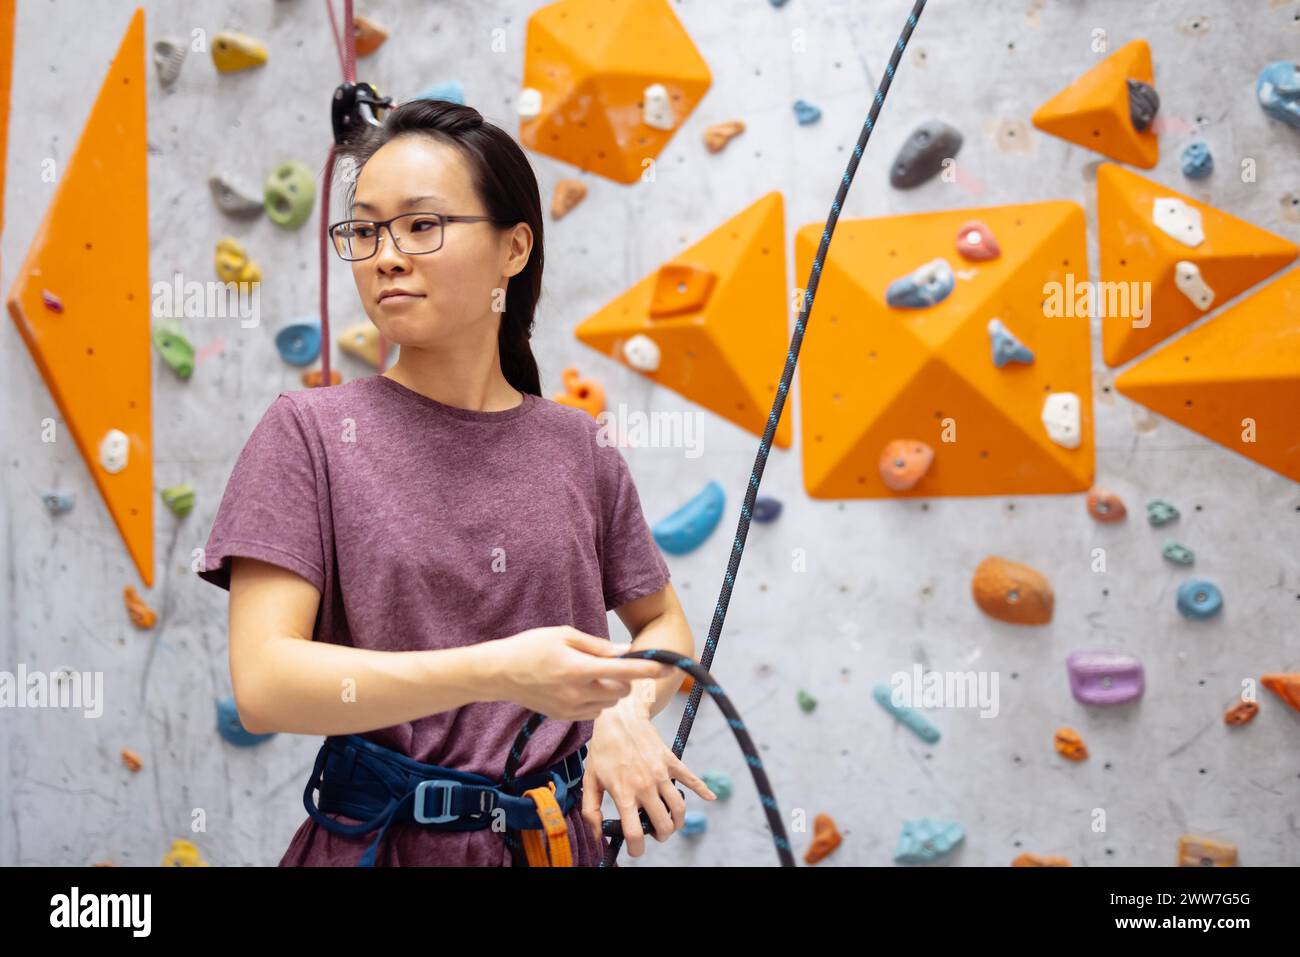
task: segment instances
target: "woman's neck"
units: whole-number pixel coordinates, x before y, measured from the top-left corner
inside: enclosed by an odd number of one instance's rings
[[[524,401],[522,393],[509,384],[501,371],[498,353],[492,353],[490,366],[473,369],[473,363],[451,362],[448,357],[431,354],[426,350],[403,347],[396,363],[382,374],[403,386],[445,405],[473,411],[496,412],[515,408]]]

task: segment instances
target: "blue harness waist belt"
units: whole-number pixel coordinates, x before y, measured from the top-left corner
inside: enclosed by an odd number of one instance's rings
[[[304,792],[304,805],[310,817],[322,827],[340,836],[357,837],[379,830],[357,866],[374,866],[380,844],[390,823],[412,822],[435,830],[464,831],[487,829],[504,815],[504,827],[515,830],[544,829],[534,802],[522,792],[554,782],[556,801],[566,815],[577,801],[587,753],[586,745],[545,770],[517,778],[509,788],[482,775],[420,762],[355,735],[326,737]],[[356,819],[362,823],[348,825],[325,816],[332,813]],[[319,790],[319,807],[313,802],[313,791]]]

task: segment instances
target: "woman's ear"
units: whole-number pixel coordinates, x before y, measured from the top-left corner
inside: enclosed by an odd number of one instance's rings
[[[502,273],[507,277],[512,277],[520,273],[526,266],[530,257],[533,240],[531,228],[525,221],[515,225],[507,235],[507,259]]]

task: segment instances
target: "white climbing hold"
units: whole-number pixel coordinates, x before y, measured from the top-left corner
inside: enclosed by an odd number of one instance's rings
[[[1208,310],[1212,305],[1215,299],[1215,293],[1206,283],[1197,265],[1189,261],[1179,261],[1175,268],[1175,286],[1202,311]]]
[[[185,41],[171,38],[162,38],[155,42],[153,49],[153,57],[160,84],[164,88],[169,88],[176,82],[188,52],[188,46]]]
[[[661,355],[659,346],[649,337],[643,334],[636,334],[624,344],[623,351],[624,358],[631,367],[641,372],[654,372],[659,368]]]
[[[644,109],[644,123],[653,128],[664,130],[673,130],[675,123],[672,107],[667,89],[662,83],[655,83],[645,88],[643,95]]]
[[[99,451],[100,463],[104,470],[112,474],[120,472],[126,467],[128,459],[129,441],[125,433],[117,429],[110,429],[101,440]]]
[[[1154,200],[1153,217],[1154,224],[1163,232],[1186,246],[1193,248],[1200,245],[1205,239],[1200,211],[1179,198],[1158,198]]]
[[[522,119],[531,119],[536,117],[540,114],[542,107],[542,95],[540,91],[534,88],[524,88],[520,93],[517,104],[518,113]]]
[[[1079,397],[1075,393],[1051,393],[1047,396],[1041,413],[1041,417],[1051,441],[1065,448],[1072,449],[1078,448],[1081,442],[1080,403]]]

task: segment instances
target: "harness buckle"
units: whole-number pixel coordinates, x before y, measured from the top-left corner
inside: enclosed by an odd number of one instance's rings
[[[460,782],[445,780],[423,780],[417,785],[414,801],[414,820],[421,824],[438,823],[445,823],[458,819],[461,815],[450,813],[453,790],[460,787]],[[425,815],[425,795],[428,789],[442,788],[444,792],[443,797],[442,810],[440,814],[432,816]]]

